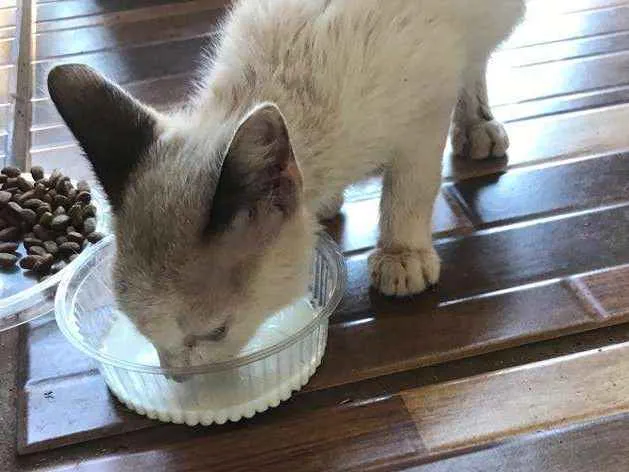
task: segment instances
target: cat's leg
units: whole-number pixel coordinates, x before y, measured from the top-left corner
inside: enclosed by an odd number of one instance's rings
[[[372,285],[386,295],[406,296],[421,292],[438,281],[440,270],[440,260],[432,244],[432,218],[434,203],[441,185],[441,159],[448,128],[451,108],[446,108],[441,114],[441,118],[433,116],[430,124],[423,124],[422,130],[413,139],[414,144],[399,153],[385,170],[380,208],[380,238],[377,250],[370,256],[369,263]]]
[[[486,79],[486,59],[471,65],[466,72],[463,86],[460,91],[457,103],[454,109],[451,132],[452,147],[454,155],[479,160],[494,157],[504,157],[509,146],[509,139],[503,125],[494,118],[488,102]]]

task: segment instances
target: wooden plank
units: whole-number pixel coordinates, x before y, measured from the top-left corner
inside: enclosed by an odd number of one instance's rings
[[[595,327],[595,323],[568,286],[562,283],[555,284],[470,300],[460,303],[439,305],[436,296],[428,297],[417,303],[399,303],[387,311],[383,310],[358,322],[339,323],[331,325],[325,362],[306,389],[317,390],[420,367],[550,338]]]
[[[345,204],[339,217],[326,223],[327,230],[339,244],[344,252],[355,252],[373,247],[377,242],[379,231],[379,196],[377,195],[373,198],[355,202],[349,202]],[[433,234],[436,239],[457,234],[464,234],[472,231],[472,225],[455,203],[454,208],[447,200],[442,191],[436,200],[433,217]]]
[[[500,175],[459,181],[451,188],[456,190],[468,213],[474,215],[474,219],[484,226],[510,223],[524,219],[595,207],[627,200],[629,196],[629,155],[611,155],[560,166],[553,166],[530,171],[516,170]]]
[[[182,75],[177,75],[157,78],[141,82],[137,82],[125,85],[125,89],[135,97],[159,110],[165,110],[181,104],[192,90],[193,76],[185,73]],[[48,128],[64,124],[54,105],[50,99],[47,97],[38,99],[33,101],[33,123],[35,134],[38,134],[40,128]],[[46,141],[34,136],[38,142],[44,142]]]
[[[131,47],[144,44],[172,41],[209,34],[216,29],[216,22],[220,18],[222,11],[208,6],[207,9],[181,15],[165,16],[156,19],[111,25],[101,25],[77,29],[40,33],[36,35],[36,61],[61,56],[78,55],[102,50]]]
[[[507,470],[522,472],[556,471],[561,472],[590,472],[594,471],[617,472],[626,472],[629,453],[629,445],[625,439],[629,431],[629,415],[623,414],[617,416],[602,418],[592,422],[558,429],[550,433],[546,431],[533,434],[516,441],[510,441],[479,451],[450,458],[442,459],[427,465],[409,468],[408,472],[478,472]]]
[[[530,14],[528,19],[518,27],[512,36],[503,46],[506,49],[567,40],[577,38],[613,33],[629,29],[629,16],[627,12],[629,5],[623,2],[623,4],[607,8],[586,10],[569,14],[561,14],[561,12],[552,13],[552,5],[549,13]],[[553,3],[571,3],[569,2],[549,2]]]
[[[73,18],[85,16],[100,15],[107,13],[118,12],[125,10],[150,7],[167,4],[184,2],[187,0],[134,0],[132,3],[124,0],[109,0],[105,2],[94,0],[73,0],[64,2],[48,3],[41,3],[37,5],[36,16],[38,22],[53,22],[69,18]]]
[[[409,300],[404,304],[369,290],[369,274],[366,254],[355,255],[348,259],[348,281],[346,294],[334,318],[336,322],[361,320],[373,317],[388,316],[395,312],[412,310],[415,303],[420,308],[423,299],[434,295],[443,303],[494,291],[595,270],[629,262],[629,242],[625,236],[629,207],[623,207],[513,227],[508,229],[484,231],[461,239],[438,243],[436,247],[442,259],[442,272],[439,285],[434,289],[437,295],[426,294]]]
[[[264,470],[283,471],[334,471],[363,470],[385,466],[405,456],[415,456],[422,451],[415,428],[400,398],[390,398],[363,405],[340,406],[323,410],[285,413],[289,410],[271,412],[241,425],[216,428],[184,441],[170,441],[157,447],[151,447],[137,454],[113,454],[101,457],[95,462],[82,461],[78,464],[57,467],[48,470],[79,470],[83,471],[110,470],[121,472],[151,468],[170,471],[197,470],[228,471]]]
[[[549,97],[557,96],[627,84],[624,73],[629,63],[629,52],[622,51],[614,54],[585,57],[568,61],[561,61],[545,63],[526,67],[512,68],[498,62],[490,63],[488,69],[488,88],[491,105],[501,105]]]
[[[195,70],[203,48],[208,44],[208,37],[192,38],[191,39],[155,45],[140,46],[122,51],[113,51],[87,54],[73,57],[72,62],[81,62],[94,68],[115,81],[123,85],[130,82],[136,82],[171,75],[189,73]],[[46,96],[46,78],[50,69],[59,62],[56,61],[47,61],[34,64],[34,98],[41,98]]]
[[[508,123],[507,128],[511,143],[508,162],[502,159],[492,159],[484,161],[471,161],[467,159],[446,159],[444,165],[444,174],[446,178],[462,179],[501,172],[510,167],[518,167],[543,162],[567,160],[587,156],[609,154],[629,149],[629,135],[622,130],[629,117],[629,105],[623,104],[598,109],[545,117],[537,119]],[[450,153],[448,147],[446,154]]]
[[[501,441],[513,436],[560,427],[629,411],[629,343],[554,359],[497,372],[409,391],[402,394],[405,404],[415,419],[422,442],[431,453],[442,453],[459,449],[467,449]]]
[[[37,25],[37,32],[46,32],[62,30],[78,29],[98,25],[117,25],[160,18],[173,15],[190,13],[211,8],[219,9],[223,8],[229,4],[231,0],[190,0],[155,4],[140,7],[135,4],[126,3],[124,9],[104,11],[103,13],[86,16],[72,16],[54,21],[40,22]]]

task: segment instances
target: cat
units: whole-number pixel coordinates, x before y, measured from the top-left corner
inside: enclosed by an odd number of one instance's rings
[[[305,292],[319,219],[329,218],[340,210],[344,187],[377,171],[383,171],[379,244],[369,259],[372,285],[386,295],[405,296],[418,293],[439,280],[440,260],[431,243],[432,209],[441,182],[441,156],[450,129],[454,153],[477,160],[506,154],[509,141],[502,125],[494,119],[488,104],[485,75],[488,56],[510,33],[524,15],[524,0],[243,0],[235,2],[225,19],[212,56],[207,56],[192,97],[184,107],[169,114],[155,112],[85,65],[71,64],[54,67],[48,78],[49,95],[83,149],[113,208],[117,241],[117,255],[114,274],[118,301],[140,331],[156,345],[163,366],[183,368],[225,345],[235,353],[265,317]],[[241,333],[229,344],[230,332]]]

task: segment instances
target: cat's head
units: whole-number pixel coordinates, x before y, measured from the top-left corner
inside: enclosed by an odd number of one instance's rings
[[[232,120],[202,121],[192,114],[165,116],[143,105],[87,67],[79,65],[63,65],[51,71],[48,80],[50,94],[61,115],[81,145],[112,205],[117,239],[117,254],[114,275],[119,303],[142,333],[151,339],[161,353],[163,364],[181,366],[190,363],[188,348],[198,339],[217,339],[235,323],[259,324],[261,316],[286,304],[306,288],[313,223],[302,202],[302,177],[293,153],[286,125],[278,107],[265,103]]]

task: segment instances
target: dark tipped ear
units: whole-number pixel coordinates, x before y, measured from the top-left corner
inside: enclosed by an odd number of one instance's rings
[[[214,234],[225,229],[239,212],[248,211],[252,218],[266,218],[269,212],[275,213],[285,218],[293,214],[298,205],[302,184],[302,177],[293,153],[287,128],[283,117],[277,106],[270,104],[264,104],[253,110],[239,126],[230,144],[223,163],[221,173],[213,200],[209,224],[207,230],[209,234]]]
[[[95,172],[115,209],[121,206],[123,192],[129,176],[156,137],[156,121],[151,112],[117,86],[105,79],[90,68],[84,65],[68,64],[55,67],[48,75],[48,87],[51,98],[63,118],[83,149],[92,165]]]

